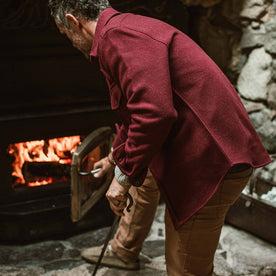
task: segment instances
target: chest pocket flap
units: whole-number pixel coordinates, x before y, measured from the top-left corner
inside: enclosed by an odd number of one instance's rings
[[[111,103],[111,107],[113,110],[118,109],[121,103],[122,93],[120,89],[116,84],[114,80],[108,75],[102,67],[101,71],[104,75],[106,79],[110,94]]]

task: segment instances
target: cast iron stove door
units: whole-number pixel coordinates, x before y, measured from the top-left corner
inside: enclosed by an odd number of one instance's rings
[[[94,131],[87,136],[73,154],[71,169],[71,217],[73,222],[79,221],[98,201],[105,193],[112,179],[113,175],[111,174],[102,178],[95,178],[93,174],[83,175],[86,172],[92,172],[94,163],[107,156],[110,151],[114,137],[111,127],[103,127]]]

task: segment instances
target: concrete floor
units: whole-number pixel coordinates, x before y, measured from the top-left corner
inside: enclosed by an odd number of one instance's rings
[[[80,252],[85,248],[103,244],[103,243],[110,227],[107,227],[97,230],[84,233],[62,240],[50,240],[22,246],[10,245],[0,245],[0,275],[13,276],[85,276],[91,275],[94,269],[94,265],[85,262],[80,256]],[[276,246],[268,243],[254,236],[230,226],[226,224],[223,228],[218,248],[216,252],[215,261],[215,275],[218,276],[276,276]],[[164,206],[162,203],[158,208],[153,226],[149,235],[145,242],[140,259],[142,268],[138,271],[128,271],[105,267],[101,267],[98,271],[97,275],[102,276],[128,276],[141,275],[145,276],[152,275],[166,275],[164,253],[164,223],[163,219],[164,211]]]

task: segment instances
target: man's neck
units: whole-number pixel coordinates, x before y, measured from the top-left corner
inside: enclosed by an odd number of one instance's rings
[[[93,39],[94,39],[97,23],[97,21],[83,21],[82,23],[81,21],[84,30],[88,36],[89,36]]]

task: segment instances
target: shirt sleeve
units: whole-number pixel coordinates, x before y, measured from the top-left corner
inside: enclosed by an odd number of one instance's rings
[[[118,140],[125,141],[114,147],[113,154],[114,159],[121,172],[128,176],[128,181],[133,185],[137,186],[141,185],[146,175],[147,169],[154,155],[161,150],[168,135],[177,117],[177,113],[174,107],[169,67],[168,46],[164,43],[154,39],[146,34],[126,28],[119,27],[108,31],[102,39],[99,54],[102,67],[106,72],[120,88],[119,92],[126,101],[126,108],[130,118],[125,118],[127,127],[123,139],[119,134]],[[112,95],[110,96],[118,98],[118,95]],[[124,118],[121,118],[123,122],[124,124]]]

